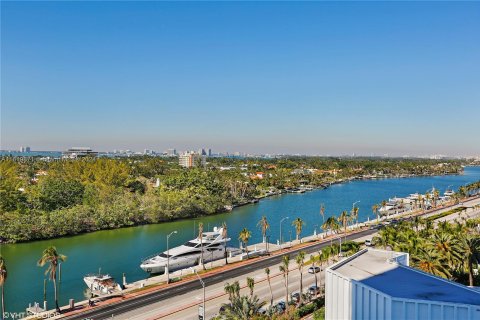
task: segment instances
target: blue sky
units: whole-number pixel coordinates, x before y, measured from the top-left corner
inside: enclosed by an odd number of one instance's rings
[[[73,146],[90,146],[98,150],[187,148],[210,147],[216,151],[327,154],[480,154],[480,3],[418,2],[243,2],[1,2],[1,149],[15,149],[24,144],[38,150],[58,150]]]

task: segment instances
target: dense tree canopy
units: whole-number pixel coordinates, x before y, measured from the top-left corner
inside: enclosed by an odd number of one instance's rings
[[[201,168],[184,169],[179,166],[177,158],[140,156],[121,158],[90,158],[86,159],[45,161],[37,158],[29,158],[25,161],[9,157],[0,159],[0,240],[15,242],[41,239],[120,227],[159,222],[188,217],[213,214],[224,211],[227,207],[245,202],[263,195],[270,189],[280,190],[305,184],[319,185],[350,177],[366,175],[389,176],[404,174],[426,175],[456,173],[461,171],[461,161],[410,159],[293,157],[273,159],[257,159],[209,158],[205,166]],[[464,193],[472,192],[472,187]]]

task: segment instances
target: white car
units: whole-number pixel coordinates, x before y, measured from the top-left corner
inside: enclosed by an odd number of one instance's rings
[[[371,239],[366,239],[365,241],[365,245],[368,246],[372,246],[372,242]]]

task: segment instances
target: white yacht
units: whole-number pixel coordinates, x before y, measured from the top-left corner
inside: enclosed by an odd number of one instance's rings
[[[168,256],[166,251],[143,260],[140,266],[144,271],[153,274],[164,273],[167,266],[167,259],[169,266],[169,270],[172,271],[186,268],[194,266],[200,263],[202,248],[203,246],[203,257],[204,263],[224,258],[226,244],[231,238],[222,238],[223,228],[219,228],[215,227],[213,232],[204,232],[202,235],[202,241],[198,238],[191,240],[180,246],[169,249]]]
[[[84,277],[84,281],[90,290],[93,295],[106,295],[116,293],[122,291],[122,287],[117,283],[115,282],[114,278],[107,274],[101,274],[100,272],[97,274],[89,274]]]
[[[444,192],[444,196],[449,197],[453,196],[455,193],[452,189],[446,188],[448,189]]]

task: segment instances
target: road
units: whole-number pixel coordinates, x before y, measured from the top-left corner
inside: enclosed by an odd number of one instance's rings
[[[76,315],[66,317],[66,319],[138,319],[198,319],[198,306],[202,300],[202,287],[199,281],[196,279],[191,281],[180,283],[164,289],[146,294],[124,301],[117,302]],[[202,278],[206,286],[206,319],[216,314],[221,304],[227,302],[227,297],[223,291],[223,284],[227,282],[240,281],[241,286],[244,286],[246,277],[255,278],[256,286],[255,292],[262,300],[270,301],[270,294],[264,270],[268,266],[271,270],[272,282],[272,289],[275,300],[285,300],[285,290],[282,277],[278,270],[278,265],[281,261],[283,255],[288,254],[293,258],[298,252],[303,250],[307,253],[313,253],[330,244],[330,242],[316,244],[310,247],[291,250],[280,255],[264,258],[244,266],[227,270],[219,274],[206,275]],[[374,230],[365,230],[358,233],[347,235],[347,240],[356,240],[369,238],[378,231]],[[298,291],[299,287],[299,270],[291,270],[289,292]],[[304,282],[304,290],[314,282],[314,276],[305,273]],[[469,202],[468,207],[480,203],[480,198]],[[451,220],[459,215],[455,214],[438,220]],[[471,210],[467,216],[477,215],[479,210]],[[439,209],[435,214],[451,209],[452,208]],[[295,263],[292,259],[291,268],[295,267]],[[249,289],[242,289],[242,293],[246,293]],[[432,212],[424,216],[432,215]]]
[[[84,319],[91,319],[95,320],[106,319],[127,319],[120,316],[125,313],[137,309],[175,297],[187,294],[190,296],[194,290],[203,289],[198,279],[187,282],[172,286],[168,288],[143,295],[128,300],[110,304],[101,308],[98,308],[64,318],[69,320]],[[203,277],[206,287],[225,282],[231,281],[236,278],[245,279],[246,274],[254,274],[257,272],[263,272],[264,268],[271,267],[273,272],[274,266],[280,263],[283,255],[288,254],[293,257],[300,251],[304,251],[308,253],[316,252],[324,247],[328,246],[331,243],[320,243],[310,247],[291,250],[280,255],[277,255],[256,261],[248,265],[242,267],[230,269],[218,274]],[[358,233],[347,235],[347,240],[353,240],[374,234],[377,230],[365,230]]]

